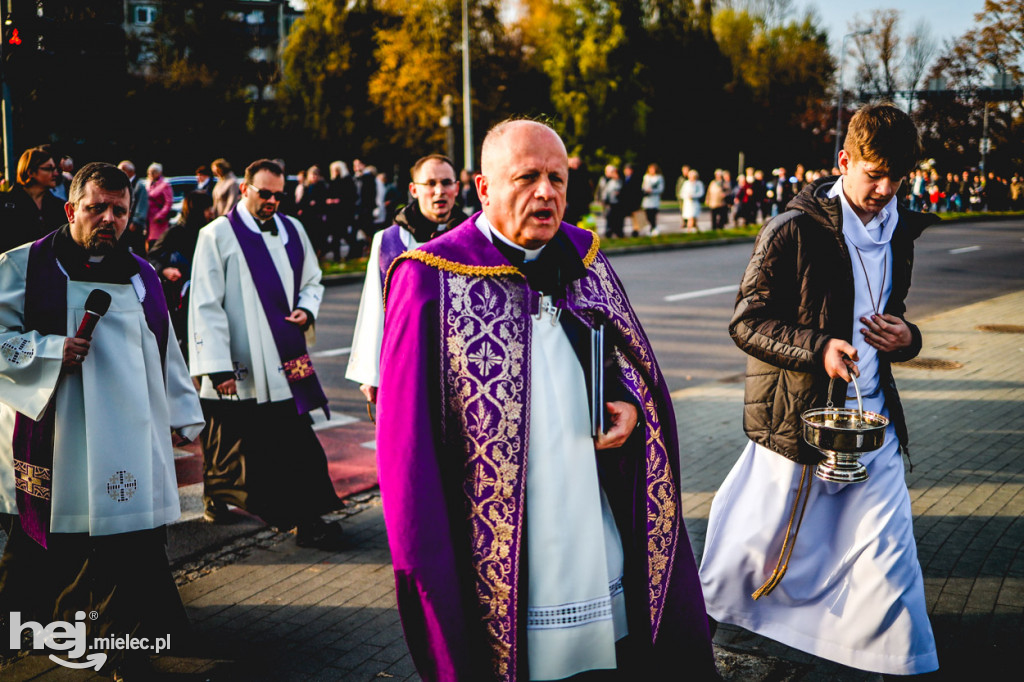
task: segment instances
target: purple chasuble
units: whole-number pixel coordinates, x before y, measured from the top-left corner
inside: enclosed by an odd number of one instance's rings
[[[55,403],[52,399],[38,422],[20,413],[16,415],[12,441],[15,474],[16,496],[20,522],[27,535],[46,548],[50,522],[55,414]],[[34,330],[47,335],[67,335],[67,278],[58,265],[54,247],[56,231],[31,244],[27,267],[24,312],[26,331]],[[133,254],[146,292],[142,304],[146,324],[157,339],[161,362],[165,362],[166,347],[169,331],[169,317],[159,277],[147,261]]]
[[[380,273],[382,289],[384,285],[388,271],[393,263],[406,249],[401,238],[401,231],[403,228],[399,225],[395,224],[385,230],[382,236],[380,246],[378,264]]]
[[[321,407],[329,418],[328,402],[316,375],[307,350],[304,333],[299,326],[285,319],[297,306],[304,255],[302,243],[295,228],[286,216],[281,219],[289,238],[285,248],[294,275],[293,300],[289,302],[277,270],[261,234],[248,229],[234,207],[226,216],[238,241],[246,261],[261,303],[299,414],[304,414]]]
[[[385,289],[386,309],[378,407],[377,453],[380,485],[395,574],[399,609],[414,662],[424,680],[528,680],[525,621],[527,599],[526,562],[545,558],[524,556],[526,461],[529,445],[531,309],[536,298],[520,273],[474,225],[475,217],[415,250],[403,252],[389,272]],[[616,352],[617,380],[639,407],[639,428],[621,449],[595,452],[599,477],[619,527],[625,557],[624,586],[633,662],[654,674],[669,669],[687,670],[691,679],[716,679],[705,608],[695,562],[681,514],[677,434],[669,391],[641,326],[593,233],[562,223],[561,228],[586,266],[586,275],[569,286],[557,305],[588,324],[603,319]]]

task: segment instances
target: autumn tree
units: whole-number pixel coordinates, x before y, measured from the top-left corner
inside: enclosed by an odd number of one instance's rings
[[[614,77],[610,57],[625,42],[625,31],[620,21],[621,14],[616,3],[599,0],[523,0],[524,11],[518,27],[524,36],[532,57],[550,79],[550,95],[556,119],[555,123],[569,148],[578,149],[588,146],[593,123],[598,121],[604,116],[620,85],[620,80]]]
[[[305,14],[295,22],[284,51],[284,78],[282,94],[291,127],[303,131],[314,145],[331,142],[353,153],[365,155],[378,149],[382,140],[390,136],[380,119],[381,114],[368,95],[370,79],[379,66],[375,53],[377,27],[388,24],[389,18],[374,7],[372,0],[307,0]]]
[[[894,100],[901,91],[914,91],[921,83],[935,50],[935,44],[926,21],[918,22],[910,32],[904,36],[900,22],[901,13],[894,9],[878,9],[867,18],[857,17],[850,25],[850,33],[857,33],[870,29],[870,33],[857,35],[850,50],[857,61],[856,83],[861,89],[869,91],[877,97]]]
[[[945,91],[927,98],[920,107],[918,118],[921,125],[927,154],[935,159],[939,167],[954,169],[979,167],[981,159],[981,140],[986,128],[991,145],[986,161],[988,168],[1004,171],[1024,166],[1024,104],[1018,95],[1011,97],[995,92],[994,85],[1020,85],[1022,78],[1021,65],[1024,60],[1024,0],[987,0],[982,11],[975,15],[976,25],[946,46],[932,67],[927,77],[943,80]]]
[[[736,132],[737,139],[755,164],[768,164],[802,162],[809,165],[831,163],[829,149],[834,139],[827,135],[831,115],[830,88],[836,66],[828,47],[827,35],[811,12],[799,18],[782,21],[744,10],[724,8],[715,12],[711,26],[718,45],[732,65],[731,76],[725,84],[725,90],[749,99],[748,114]]]
[[[379,66],[368,82],[368,96],[389,128],[392,141],[416,155],[445,148],[445,130],[439,122],[444,113],[443,104],[446,94],[452,97],[457,115],[454,125],[460,128],[462,104],[461,3],[457,0],[384,0],[379,6],[394,22],[377,30],[375,57]],[[500,18],[500,4],[491,0],[475,0],[469,3],[471,95],[475,146],[478,150],[486,128],[511,114],[538,114],[547,108],[547,82],[536,78],[525,65],[516,32],[507,31]]]

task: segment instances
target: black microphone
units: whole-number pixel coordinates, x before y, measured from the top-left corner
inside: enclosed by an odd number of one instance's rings
[[[85,304],[85,311],[79,327],[74,337],[87,340],[91,340],[92,334],[96,325],[99,320],[107,311],[111,302],[111,297],[108,292],[98,289],[94,289],[89,295]]]

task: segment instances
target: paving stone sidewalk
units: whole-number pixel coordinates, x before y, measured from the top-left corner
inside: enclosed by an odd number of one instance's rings
[[[896,376],[908,415],[914,470],[907,475],[930,612],[939,647],[942,680],[1017,680],[1020,674],[1016,661],[1024,639],[1024,334],[981,330],[978,326],[1024,324],[1024,291],[937,315],[921,323],[925,344],[921,363],[897,367]],[[291,536],[267,531],[180,568],[181,593],[206,652],[183,657],[161,656],[154,663],[168,680],[417,680],[403,637],[394,599],[393,582],[379,498],[370,494],[356,496],[344,519],[352,549],[336,554],[296,547]],[[683,510],[696,555],[701,555],[712,496],[745,444],[740,426],[742,382],[699,386],[674,393],[683,459]],[[882,678],[820,660],[736,628],[721,626],[715,640],[722,677],[728,681],[865,682]],[[99,680],[95,675],[57,667],[35,655],[2,672],[3,680]],[[664,680],[686,680],[685,671],[665,671]]]

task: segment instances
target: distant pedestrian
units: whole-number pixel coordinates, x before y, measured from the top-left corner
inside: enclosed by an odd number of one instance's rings
[[[681,211],[684,230],[688,232],[697,232],[697,220],[701,211],[701,203],[705,193],[705,187],[696,170],[691,169],[687,178],[680,190],[679,198],[681,202]]]
[[[196,186],[195,191],[205,192],[212,195],[212,191],[215,185],[215,179],[212,172],[208,166],[204,165],[200,165],[195,171]]]
[[[204,455],[204,518],[215,523],[231,521],[228,503],[246,509],[282,531],[297,527],[297,544],[337,550],[341,545],[341,527],[322,520],[321,515],[340,506],[327,469],[326,455],[312,427],[311,412],[328,404],[309,356],[305,334],[313,325],[322,300],[321,270],[313,248],[299,220],[277,213],[286,182],[279,166],[265,158],[249,165],[240,188],[242,200],[228,213],[200,230],[193,263],[189,313],[190,368],[193,376],[201,379],[200,397],[207,423],[202,435]]]
[[[195,249],[200,229],[216,218],[212,206],[212,197],[206,192],[194,190],[185,195],[180,213],[160,239],[156,240],[145,256],[160,276],[167,305],[178,342],[187,362],[188,356],[187,329],[188,294]]]
[[[840,178],[824,178],[805,188],[784,213],[762,228],[742,281],[730,329],[734,341],[748,355],[743,427],[750,441],[713,500],[700,574],[710,616],[843,665],[886,675],[916,675],[936,670],[938,663],[915,540],[902,454],[907,448],[907,425],[890,364],[915,358],[922,346],[920,331],[904,319],[916,238],[938,218],[899,208],[896,196],[902,181],[922,154],[918,129],[908,115],[891,104],[867,105],[853,116],[839,160]],[[864,482],[821,481],[811,473],[824,455],[801,438],[803,411],[817,407],[857,408],[860,398],[849,382],[856,375],[865,411],[888,417],[882,447],[859,457],[869,476]]]
[[[474,179],[475,173],[470,169],[465,168],[460,171],[459,182],[460,186],[459,193],[459,202],[463,213],[468,217],[481,210],[481,206]]]
[[[161,164],[153,162],[147,167],[147,193],[148,197],[147,220],[147,247],[151,245],[162,236],[169,226],[171,209],[173,204],[173,191],[168,181],[163,175],[163,168]]]
[[[130,161],[124,160],[117,167],[124,172],[129,179],[131,186],[132,203],[131,216],[127,229],[122,238],[126,241],[126,245],[135,253],[144,256],[146,252],[148,225],[148,210],[149,202],[147,184],[136,173],[136,166]]]
[[[359,238],[364,244],[369,242],[373,237],[374,213],[377,207],[377,190],[376,179],[372,170],[367,167],[359,158],[353,160],[353,171],[356,188],[355,229],[363,234]]]
[[[590,174],[583,166],[581,158],[577,156],[570,156],[568,160],[569,173],[568,177],[567,200],[564,221],[572,225],[578,226],[583,217],[591,213],[591,205],[594,201],[595,188]]]
[[[653,163],[648,166],[642,181],[642,192],[643,196],[641,206],[645,212],[647,223],[650,227],[650,234],[654,235],[658,234],[657,219],[662,195],[665,190],[665,181],[658,164]]]
[[[646,224],[646,216],[642,207],[643,194],[642,185],[642,177],[636,172],[634,163],[626,163],[623,168],[623,183],[620,195],[620,202],[623,206],[623,213],[630,218],[632,230],[630,235],[637,237]]]
[[[59,171],[53,156],[42,147],[25,150],[18,161],[14,187],[0,197],[0,253],[20,245],[40,238],[67,222],[63,201],[54,196],[50,191],[55,185]]]
[[[328,230],[327,221],[329,208],[328,204],[329,186],[323,177],[319,167],[314,165],[308,168],[305,175],[305,186],[297,210],[297,216],[302,223],[319,258],[324,256],[328,244]]]
[[[214,211],[219,216],[226,215],[235,205],[239,201],[240,195],[238,180],[232,170],[230,163],[225,158],[218,158],[210,164],[217,181],[212,190],[212,196],[214,203]]]
[[[605,237],[624,238],[624,223],[626,215],[625,205],[621,202],[621,193],[623,185],[617,166],[610,164],[605,167],[605,172],[602,183],[600,200],[604,207],[606,224]]]
[[[729,207],[727,202],[728,194],[724,181],[724,173],[722,169],[715,169],[714,178],[707,184],[705,203],[711,214],[711,230],[718,230],[727,227]]]
[[[353,226],[355,213],[356,193],[355,183],[346,163],[339,160],[330,163],[330,178],[328,182],[327,203],[327,228],[330,246],[334,253],[335,260],[340,261],[355,249],[355,243]],[[345,247],[341,246],[344,241]]]

